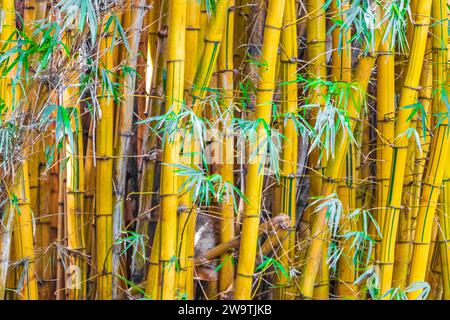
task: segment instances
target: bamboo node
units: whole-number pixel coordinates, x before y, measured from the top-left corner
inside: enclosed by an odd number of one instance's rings
[[[284,28],[280,27],[267,24],[265,24],[264,27],[265,28],[279,30],[280,30],[280,31]]]
[[[419,91],[423,89],[422,87],[418,86],[419,87],[415,87],[409,86],[404,84],[403,87],[406,88],[407,88],[414,91]]]
[[[249,275],[238,272],[236,272],[236,275],[239,276],[247,278],[253,278],[253,274]]]

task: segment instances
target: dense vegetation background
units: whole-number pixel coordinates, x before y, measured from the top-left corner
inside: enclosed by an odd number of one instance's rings
[[[1,183],[0,266],[0,299],[450,299],[450,228],[449,41],[448,0],[2,0],[0,39],[0,164]]]

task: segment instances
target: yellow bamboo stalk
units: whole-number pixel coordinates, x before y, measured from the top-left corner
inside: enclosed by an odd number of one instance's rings
[[[392,35],[391,32],[386,40],[380,44],[380,52],[377,63],[378,63],[377,102],[377,127],[378,131],[377,140],[377,159],[376,174],[377,186],[376,201],[378,210],[376,215],[381,234],[375,233],[376,244],[375,255],[377,260],[379,259],[381,250],[381,244],[380,246],[383,225],[383,221],[386,211],[386,206],[389,184],[389,179],[391,171],[393,150],[391,146],[395,137],[394,133],[395,101],[395,74],[393,48],[391,44]],[[385,23],[384,28],[387,28]]]
[[[356,227],[355,222],[345,217],[356,208],[356,190],[354,184],[356,176],[356,153],[352,145],[350,145],[345,160],[345,166],[342,166],[340,174],[343,180],[338,187],[338,196],[342,203],[344,210],[341,229],[343,233],[350,231],[355,231]],[[351,29],[346,31],[336,27],[332,32],[332,67],[331,72],[333,81],[339,81],[351,83],[352,79],[351,70],[351,45],[348,43],[351,37]],[[342,255],[338,262],[338,271],[337,294],[344,299],[352,299],[356,298],[357,288],[354,284],[356,273],[353,261],[354,250],[349,250],[350,243],[342,243],[343,250]],[[334,0],[331,4],[331,13],[336,19],[345,20],[346,13],[351,3],[344,1],[339,8]]]
[[[265,153],[261,151],[257,151],[254,157],[248,165],[246,183],[245,195],[248,201],[244,206],[244,210],[242,220],[241,242],[235,284],[235,293],[234,298],[238,300],[246,299],[250,299],[251,295],[252,281],[254,269],[257,243],[257,230],[259,225],[262,191],[264,176],[264,170],[259,167],[264,168],[265,162]],[[266,18],[264,36],[261,56],[265,63],[259,70],[260,81],[257,87],[256,106],[256,111],[255,118],[263,120],[268,125],[270,125],[271,119],[272,101],[275,84],[275,79],[277,54],[277,50],[280,39],[282,23],[282,19],[285,6],[285,0],[279,1],[269,1],[269,5]],[[261,124],[257,129],[255,140],[255,145],[259,145],[260,141],[264,140],[264,133]]]
[[[308,16],[306,27],[308,31],[306,35],[308,66],[308,72],[310,77],[316,79],[325,79],[327,75],[326,54],[326,25],[325,2],[322,0],[312,0],[307,2],[306,9]],[[310,154],[308,158],[310,193],[310,198],[315,197],[320,195],[324,170],[326,166],[326,157],[322,156],[320,151],[317,147]],[[311,111],[311,121],[313,125],[320,108],[324,108],[325,104],[326,87],[322,85],[318,85],[314,90],[309,93],[309,102],[315,106]],[[319,299],[326,299],[328,271],[325,265],[326,261],[321,261],[320,276],[320,286],[316,287],[314,296]],[[309,237],[310,231],[311,215],[315,208],[308,206],[303,215],[302,221],[306,228],[305,238]],[[326,253],[327,250],[324,246],[323,253]]]
[[[296,222],[297,162],[298,146],[298,134],[296,130],[293,117],[297,110],[297,102],[298,98],[296,78],[298,46],[297,42],[296,5],[295,0],[287,0],[285,6],[283,21],[283,28],[281,34],[281,48],[280,65],[283,82],[282,90],[282,113],[286,114],[287,120],[282,123],[282,131],[285,138],[281,158],[281,176],[280,187],[281,209],[279,213],[288,215],[291,220],[291,227],[286,238],[282,241],[282,245],[280,251],[280,261],[286,270],[290,270],[294,262],[295,234],[294,230]],[[277,280],[276,284],[278,287],[274,292],[274,299],[294,299],[292,280],[288,280],[286,277],[281,275]]]
[[[177,280],[178,294],[185,297],[189,300],[193,300],[194,274],[193,260],[194,252],[194,236],[195,230],[196,212],[192,202],[192,193],[186,190],[182,190],[181,193],[179,206],[181,211],[179,215],[177,249],[180,270],[177,274]],[[192,97],[188,94],[192,88],[194,78],[198,63],[198,51],[197,44],[199,40],[200,24],[200,3],[194,0],[187,0],[187,7],[186,36],[186,52],[190,53],[186,58],[185,82],[184,85],[186,104],[189,105],[192,103]],[[183,152],[187,156],[183,156],[180,162],[184,165],[192,166],[193,158],[192,153],[195,148],[193,140],[186,136],[183,142]],[[179,182],[181,186],[187,179],[187,177],[179,177]]]
[[[425,281],[427,262],[429,252],[433,222],[444,173],[445,167],[441,164],[449,162],[449,148],[450,138],[448,132],[448,117],[444,115],[444,120],[440,122],[436,121],[436,127],[431,142],[429,159],[423,179],[423,185],[417,218],[417,223],[413,246],[413,249],[409,279],[410,284],[421,281]],[[433,75],[433,87],[436,93],[433,98],[433,112],[446,115],[447,113],[446,103],[442,96],[446,95],[448,100],[448,82],[449,80],[447,71],[448,49],[448,36],[447,3],[443,0],[435,0],[433,3],[433,17],[435,21],[433,27]],[[408,293],[408,299],[416,299],[420,293],[419,289]]]
[[[96,128],[96,144],[95,153],[96,169],[96,192],[95,205],[96,219],[95,223],[96,227],[96,249],[97,284],[96,291],[98,300],[107,300],[112,298],[112,259],[113,231],[113,153],[114,103],[112,93],[107,90],[98,92],[98,97],[101,113]],[[111,30],[104,30],[106,21],[103,21],[101,25],[100,61],[104,67],[109,70],[113,68],[114,61],[115,47],[111,51],[112,39],[112,35]]]
[[[37,281],[35,273],[35,268],[33,238],[33,223],[29,200],[30,199],[29,190],[28,163],[26,160],[20,169],[18,170],[13,189],[13,193],[17,198],[18,201],[15,215],[14,226],[14,239],[16,259],[21,260],[23,265],[19,267],[20,272],[24,274],[24,281],[18,297],[22,300],[38,300]]]
[[[230,0],[229,5],[225,35],[224,33],[223,44],[220,48],[217,67],[218,69],[218,84],[220,89],[223,90],[223,97],[221,102],[222,114],[224,118],[221,123],[222,145],[222,151],[220,155],[218,171],[223,180],[233,185],[234,183],[234,176],[233,172],[234,166],[234,141],[231,130],[231,124],[234,112],[233,95],[233,85],[234,63],[233,58],[234,40],[235,0]],[[225,297],[233,288],[234,275],[233,252],[231,251],[221,255],[220,260],[221,268],[219,271],[219,290],[221,298]],[[224,243],[234,238],[235,234],[234,219],[234,211],[233,200],[231,199],[224,199],[221,205],[220,234],[220,242]]]
[[[408,65],[405,80],[400,95],[400,99],[395,130],[395,137],[393,149],[392,167],[390,178],[386,204],[386,211],[385,218],[383,222],[383,237],[381,241],[380,265],[381,290],[383,293],[391,288],[393,272],[394,254],[395,244],[397,237],[398,222],[400,210],[404,177],[404,170],[406,163],[408,142],[408,138],[406,132],[410,125],[409,117],[411,110],[404,108],[415,103],[417,98],[418,87],[422,68],[417,66],[422,64],[424,57],[430,17],[431,7],[431,1],[418,2],[410,58]]]
[[[178,180],[173,165],[179,162],[180,143],[178,133],[176,132],[166,134],[163,150],[163,163],[161,175],[161,188],[160,192],[161,204],[160,218],[161,228],[159,262],[159,281],[162,287],[158,289],[158,299],[171,300],[175,298],[176,291],[175,280],[175,268],[174,259],[176,259],[177,222],[178,200]],[[186,0],[171,0],[169,3],[169,28],[167,50],[167,69],[166,110],[172,112],[176,115],[180,112],[184,96],[185,48],[185,36],[186,14],[187,3]],[[172,139],[166,135],[173,135]]]

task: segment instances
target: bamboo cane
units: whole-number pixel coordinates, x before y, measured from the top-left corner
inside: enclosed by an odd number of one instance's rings
[[[96,165],[96,192],[95,205],[96,219],[95,223],[96,227],[96,247],[97,285],[96,289],[97,295],[97,299],[104,300],[112,298],[112,261],[113,229],[113,151],[114,103],[112,93],[108,92],[99,92],[98,97],[101,114],[96,127],[96,153],[95,157]],[[100,59],[105,68],[109,70],[113,67],[114,60],[115,48],[111,51],[112,41],[112,35],[111,30],[103,30],[105,26],[106,21],[101,24],[102,31],[100,47],[101,54]]]
[[[251,291],[255,260],[255,251],[257,243],[257,231],[259,223],[261,202],[261,196],[263,183],[264,173],[259,167],[264,168],[264,152],[258,151],[248,166],[248,171],[246,181],[245,195],[248,200],[244,207],[242,230],[241,234],[242,240],[240,247],[238,264],[235,283],[235,293],[234,298],[238,300],[247,299],[251,298]],[[262,51],[261,55],[266,63],[259,69],[260,81],[257,88],[256,107],[256,111],[255,118],[263,120],[268,125],[270,125],[271,119],[271,106],[274,89],[275,75],[275,67],[277,56],[277,49],[280,38],[285,1],[270,1],[266,17],[264,37]],[[256,135],[256,145],[265,138],[261,126],[259,124]]]
[[[175,268],[173,260],[176,256],[177,219],[178,203],[178,183],[174,167],[172,165],[177,163],[179,159],[180,145],[179,137],[177,132],[173,133],[168,132],[165,138],[163,150],[163,164],[161,178],[161,189],[160,193],[161,201],[160,221],[161,225],[159,262],[159,279],[162,288],[158,289],[158,298],[171,300],[175,298]],[[187,3],[186,0],[173,0],[169,2],[169,23],[167,63],[167,74],[166,109],[172,111],[175,115],[180,112],[184,94],[184,73],[185,65],[184,61],[185,57],[185,36],[186,14]],[[175,135],[170,139],[168,135]]]
[[[287,0],[285,7],[283,21],[283,28],[281,34],[281,55],[280,59],[283,82],[282,93],[282,97],[283,113],[287,115],[287,119],[283,124],[283,134],[286,138],[283,148],[282,153],[281,202],[281,213],[287,214],[290,218],[292,222],[288,237],[282,242],[280,262],[287,271],[293,264],[294,254],[295,234],[293,231],[296,221],[296,204],[297,180],[296,175],[297,171],[298,139],[298,134],[295,127],[293,116],[297,110],[297,85],[295,81],[297,69],[297,56],[298,52],[297,37],[296,12],[296,5],[294,0]],[[292,286],[285,277],[278,277],[276,285],[281,287],[274,292],[274,298],[283,299],[293,299]]]
[[[226,29],[223,40],[223,44],[220,49],[217,64],[219,76],[218,79],[218,85],[223,91],[223,99],[221,104],[223,117],[221,133],[222,135],[222,152],[220,155],[218,171],[224,181],[234,185],[234,139],[231,133],[231,124],[234,112],[233,95],[233,82],[234,66],[233,55],[235,0],[230,0],[229,5]],[[220,235],[220,242],[225,243],[234,238],[235,234],[234,221],[234,212],[233,199],[225,199],[221,204]],[[232,291],[234,278],[234,267],[232,258],[233,252],[229,251],[221,255],[221,268],[219,271],[219,291],[222,299],[228,291]]]

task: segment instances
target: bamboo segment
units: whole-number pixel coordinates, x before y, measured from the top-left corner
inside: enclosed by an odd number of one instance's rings
[[[416,14],[412,45],[410,58],[404,83],[400,95],[400,99],[397,117],[395,127],[395,137],[393,151],[392,166],[387,197],[385,218],[383,222],[383,238],[381,242],[380,265],[381,291],[384,293],[391,288],[392,283],[394,256],[395,243],[397,236],[398,222],[401,205],[402,192],[404,179],[404,170],[406,163],[408,144],[408,138],[406,132],[410,125],[409,117],[411,110],[406,108],[415,103],[422,69],[416,66],[422,64],[424,57],[430,18],[431,6],[431,1],[424,1],[418,3]]]
[[[160,193],[161,203],[160,219],[161,227],[159,262],[159,281],[162,287],[158,289],[158,298],[173,300],[175,297],[175,270],[174,259],[176,259],[177,219],[178,205],[178,183],[176,174],[173,165],[179,162],[180,143],[178,132],[167,132],[165,137],[163,149],[163,164],[161,176],[161,189]],[[180,50],[178,48],[185,48],[185,36],[186,14],[187,3],[186,0],[171,0],[169,3],[169,27],[168,39],[166,108],[176,115],[180,112],[184,96],[184,85],[185,53],[184,49]]]
[[[96,167],[96,191],[95,206],[96,218],[95,222],[96,228],[96,249],[97,285],[96,289],[97,295],[97,299],[106,300],[112,298],[112,262],[113,236],[113,153],[114,103],[112,93],[106,89],[98,93],[101,114],[96,127],[96,153],[95,157]],[[105,26],[105,22],[101,26],[102,36],[100,45],[101,51],[100,59],[105,69],[109,70],[113,68],[115,49],[112,43],[112,30],[104,30]]]
[[[249,299],[251,295],[252,281],[254,269],[257,240],[257,231],[260,217],[261,197],[264,175],[263,169],[265,165],[265,151],[258,150],[248,167],[247,172],[245,195],[248,201],[245,205],[244,208],[241,236],[242,238],[239,253],[239,258],[236,276],[234,298],[238,300]],[[272,100],[274,91],[277,54],[277,49],[280,38],[285,1],[269,1],[269,5],[265,25],[264,37],[262,51],[261,55],[265,63],[259,70],[260,81],[257,88],[256,105],[256,111],[255,118],[265,122],[269,126],[271,121]],[[257,145],[264,140],[264,133],[262,128],[262,124],[258,124],[255,140]]]

